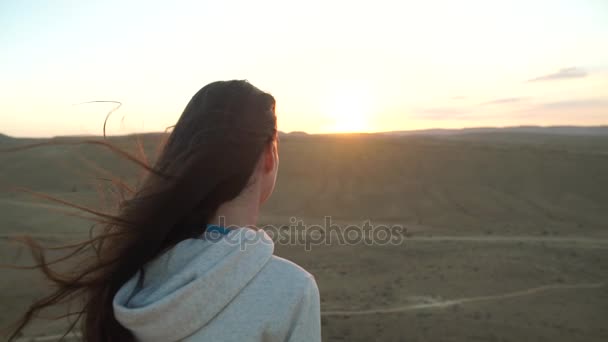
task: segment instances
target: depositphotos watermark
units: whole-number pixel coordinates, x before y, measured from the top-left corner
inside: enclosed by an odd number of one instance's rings
[[[241,227],[225,225],[225,217],[220,217],[217,227],[222,229],[209,229],[204,233],[203,238],[211,240],[222,239],[229,243],[240,244],[243,249],[247,245],[262,242],[268,243],[271,241],[275,244],[295,246],[304,246],[306,251],[311,251],[313,246],[330,245],[354,246],[363,244],[372,246],[399,245],[403,244],[407,236],[407,229],[401,225],[373,224],[371,220],[365,220],[358,224],[342,224],[334,223],[331,216],[325,216],[322,224],[305,224],[303,220],[292,216],[289,220],[290,224],[260,226],[255,229],[236,229]],[[265,234],[259,233],[262,229]]]

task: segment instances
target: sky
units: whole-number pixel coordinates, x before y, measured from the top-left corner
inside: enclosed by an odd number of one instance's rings
[[[119,101],[123,104],[108,121],[108,134],[161,131],[175,123],[192,95],[204,85],[215,80],[245,79],[276,97],[279,130],[315,133],[363,131],[368,132],[437,128],[528,125],[608,125],[608,0],[412,1],[333,1],[329,0],[283,1],[123,1],[7,0],[0,3],[0,133],[16,136],[101,135],[105,116],[115,103],[85,103],[92,101]]]

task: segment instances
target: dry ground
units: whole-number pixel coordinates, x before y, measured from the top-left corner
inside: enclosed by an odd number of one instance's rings
[[[281,167],[277,192],[264,209],[262,224],[287,225],[292,215],[304,220],[305,224],[320,223],[327,214],[340,224],[359,224],[368,218],[372,223],[398,224],[409,228],[402,245],[316,245],[308,252],[301,246],[276,245],[276,253],[300,264],[316,276],[321,291],[323,336],[326,341],[608,341],[608,330],[605,326],[608,306],[608,139],[600,137],[570,137],[531,135],[440,137],[394,137],[362,135],[358,136],[286,136],[280,141]],[[138,171],[108,154],[89,147],[52,147],[0,155],[0,185],[19,185],[99,207],[93,176],[110,172],[132,180]],[[8,243],[7,236],[18,233],[30,233],[49,243],[76,240],[88,233],[88,225],[79,219],[63,216],[54,211],[57,207],[6,191],[0,197],[0,263],[27,263],[26,251]],[[5,325],[47,288],[38,274],[30,272],[2,270],[0,289],[0,324]],[[27,331],[28,336],[54,335],[64,323],[37,324]],[[144,136],[146,149],[151,152],[158,137]],[[114,141],[128,147],[134,142],[131,138],[121,138]],[[0,146],[20,145],[24,140],[6,140]]]

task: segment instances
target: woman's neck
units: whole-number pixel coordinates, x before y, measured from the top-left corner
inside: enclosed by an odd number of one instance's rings
[[[215,215],[209,223],[226,227],[253,227],[256,225],[259,212],[260,202],[259,197],[259,189],[255,186],[250,186],[244,190],[241,194],[232,200],[224,203],[218,208]]]

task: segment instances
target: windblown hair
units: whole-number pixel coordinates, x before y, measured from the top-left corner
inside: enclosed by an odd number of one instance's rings
[[[68,252],[60,259],[49,261],[43,246],[30,237],[20,239],[30,250],[36,263],[32,268],[40,269],[55,287],[53,293],[33,303],[17,323],[9,339],[13,340],[42,310],[78,299],[83,303],[76,311],[67,314],[77,316],[66,335],[80,320],[83,340],[90,342],[134,341],[133,335],[117,321],[114,315],[112,303],[117,290],[147,263],[182,240],[201,235],[221,204],[235,198],[246,187],[262,153],[277,136],[274,98],[245,81],[221,81],[208,84],[193,96],[167,140],[154,164],[150,165],[129,153],[103,140],[84,140],[79,143],[93,144],[105,147],[139,165],[147,171],[141,186],[120,202],[116,213],[105,213],[45,195],[41,196],[94,215],[95,221],[103,227],[86,241],[63,247]],[[60,272],[52,267],[55,263],[75,260],[79,266],[67,272]],[[128,188],[124,182],[116,180],[115,185],[122,188]]]

